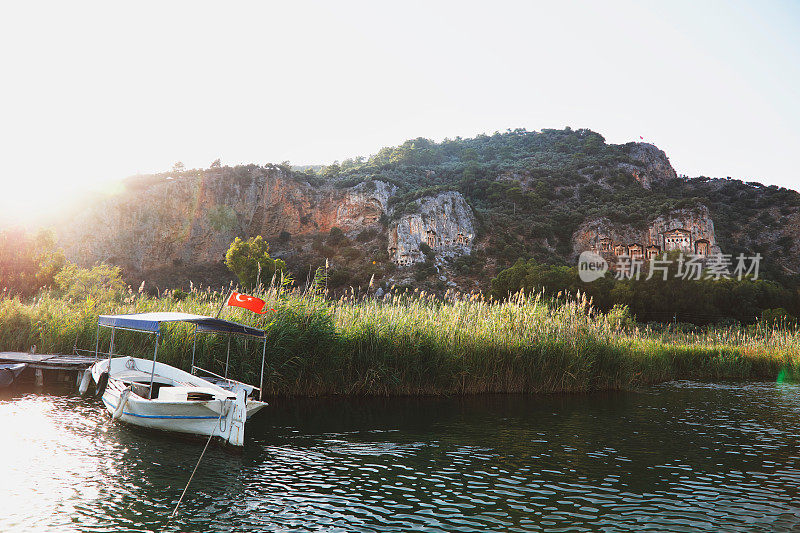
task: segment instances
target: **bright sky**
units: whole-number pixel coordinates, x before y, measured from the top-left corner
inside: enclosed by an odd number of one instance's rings
[[[679,174],[730,176],[800,189],[797,155],[800,144],[800,2],[623,1],[615,2],[346,2],[139,2],[5,2],[0,15],[0,142],[2,149],[0,212],[23,219],[70,201],[85,188],[141,172],[166,171],[178,160],[191,167],[206,167],[219,156],[225,164],[257,162],[330,163],[420,136],[437,139],[520,128],[590,127],[615,144],[643,138],[665,150]]]

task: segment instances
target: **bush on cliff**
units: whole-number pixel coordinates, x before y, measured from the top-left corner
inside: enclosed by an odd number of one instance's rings
[[[243,241],[241,238],[237,237],[230,246],[225,257],[225,264],[237,277],[242,287],[250,290],[264,284],[269,284],[275,275],[286,272],[286,263],[279,259],[274,259],[269,256],[269,245],[260,235]]]

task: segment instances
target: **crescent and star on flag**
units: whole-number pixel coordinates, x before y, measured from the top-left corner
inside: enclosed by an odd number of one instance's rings
[[[256,297],[234,291],[233,290],[227,302],[227,306],[231,306],[244,308],[258,314],[262,314],[266,312],[265,307],[266,302]]]

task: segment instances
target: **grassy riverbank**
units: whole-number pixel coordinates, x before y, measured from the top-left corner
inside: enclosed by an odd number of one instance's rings
[[[454,394],[493,392],[542,392],[622,389],[672,379],[769,379],[798,375],[799,333],[773,329],[719,329],[697,334],[658,333],[619,323],[618,317],[593,312],[581,298],[555,304],[521,296],[507,303],[488,302],[477,297],[437,301],[422,294],[390,295],[382,299],[357,300],[347,297],[334,302],[312,293],[285,292],[274,288],[260,294],[272,311],[262,316],[229,307],[221,316],[267,330],[267,365],[264,382],[267,393],[278,395],[350,394],[355,395]],[[30,303],[8,298],[0,300],[0,350],[27,350],[35,343],[39,352],[71,353],[73,348],[94,349],[97,314],[157,311],[178,311],[215,315],[224,295],[209,291],[193,291],[182,302],[169,297],[157,298],[131,293],[121,300],[74,303],[45,293]],[[169,325],[159,349],[159,360],[188,369],[191,356],[191,328],[185,325]],[[261,358],[260,342],[235,340],[231,349],[232,375],[257,384]],[[197,363],[218,373],[225,366],[225,336],[198,335]],[[116,353],[151,357],[154,336],[120,330],[116,339]],[[108,350],[109,330],[101,330],[101,351]]]

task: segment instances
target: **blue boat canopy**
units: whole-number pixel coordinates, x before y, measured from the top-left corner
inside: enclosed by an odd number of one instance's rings
[[[98,325],[108,327],[140,331],[155,332],[160,331],[160,325],[164,322],[183,322],[197,325],[198,332],[226,333],[264,338],[264,331],[241,324],[207,316],[176,312],[152,312],[148,313],[117,315],[99,315],[98,320]]]

